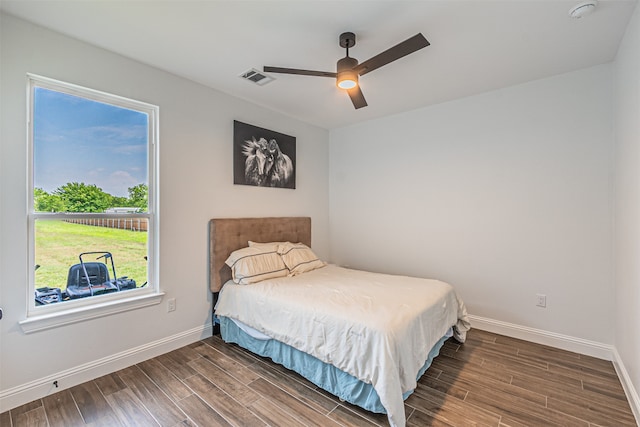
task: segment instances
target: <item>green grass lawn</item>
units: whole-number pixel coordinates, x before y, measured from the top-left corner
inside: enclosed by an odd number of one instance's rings
[[[135,280],[138,287],[144,284],[147,279],[147,263],[144,258],[147,254],[147,233],[109,228],[68,223],[61,220],[37,220],[35,226],[36,245],[35,256],[36,264],[41,265],[35,272],[35,287],[58,287],[64,290],[66,286],[68,271],[70,266],[79,263],[79,254],[83,252],[103,251],[111,252],[118,277],[126,276]],[[94,262],[99,254],[83,256],[83,262]],[[109,261],[108,265],[110,277],[112,276],[111,265]]]

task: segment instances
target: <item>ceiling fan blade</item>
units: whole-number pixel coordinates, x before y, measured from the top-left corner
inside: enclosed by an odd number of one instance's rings
[[[419,33],[414,36],[359,64],[354,69],[359,75],[363,75],[414,52],[430,45],[427,39],[420,33]]]
[[[359,85],[355,87],[347,90],[349,96],[355,108],[358,109],[364,107],[368,105],[361,90]]]
[[[307,70],[288,68],[265,66],[263,68],[263,72],[268,72],[279,73],[300,75],[313,76],[327,77],[336,78],[338,73],[332,72],[317,71],[311,70]]]

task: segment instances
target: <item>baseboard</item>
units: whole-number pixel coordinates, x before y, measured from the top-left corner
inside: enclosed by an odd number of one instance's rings
[[[474,328],[553,347],[611,361],[618,375],[637,423],[640,425],[640,398],[617,351],[614,346],[560,334],[486,318],[469,315],[472,326]]]
[[[556,333],[496,320],[472,315],[469,315],[472,327],[483,330],[503,335],[553,347],[611,361],[613,360],[614,350],[614,346]]]
[[[27,383],[0,392],[0,413],[32,401],[116,371],[125,368],[192,343],[201,339],[211,336],[211,323],[145,344],[110,356]],[[53,383],[57,382],[57,388]]]
[[[614,358],[613,363],[626,395],[636,420],[636,424],[640,425],[640,398],[622,361],[619,354],[614,347]]]

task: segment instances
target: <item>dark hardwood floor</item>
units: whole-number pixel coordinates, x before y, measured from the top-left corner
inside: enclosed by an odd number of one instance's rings
[[[243,426],[388,426],[386,415],[374,414],[341,402],[290,371],[213,337],[0,414],[0,427],[32,426]],[[406,401],[407,426],[637,426],[611,362],[473,329],[464,345],[449,341],[420,381],[417,389]]]

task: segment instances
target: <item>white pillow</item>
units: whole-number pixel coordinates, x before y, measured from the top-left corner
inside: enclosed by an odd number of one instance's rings
[[[250,247],[246,247],[233,252],[225,262],[232,269],[232,278],[235,283],[242,284],[249,284],[276,277],[284,277],[288,275],[289,271],[282,258],[277,252],[271,248]]]
[[[327,264],[321,261],[309,247],[301,243],[292,243],[289,242],[278,245],[278,252],[281,256],[284,263],[289,270],[289,275],[293,276],[319,268],[321,268]]]
[[[279,245],[288,243],[290,242],[260,242],[248,241],[248,246],[251,247],[270,249],[274,251],[277,251]]]

